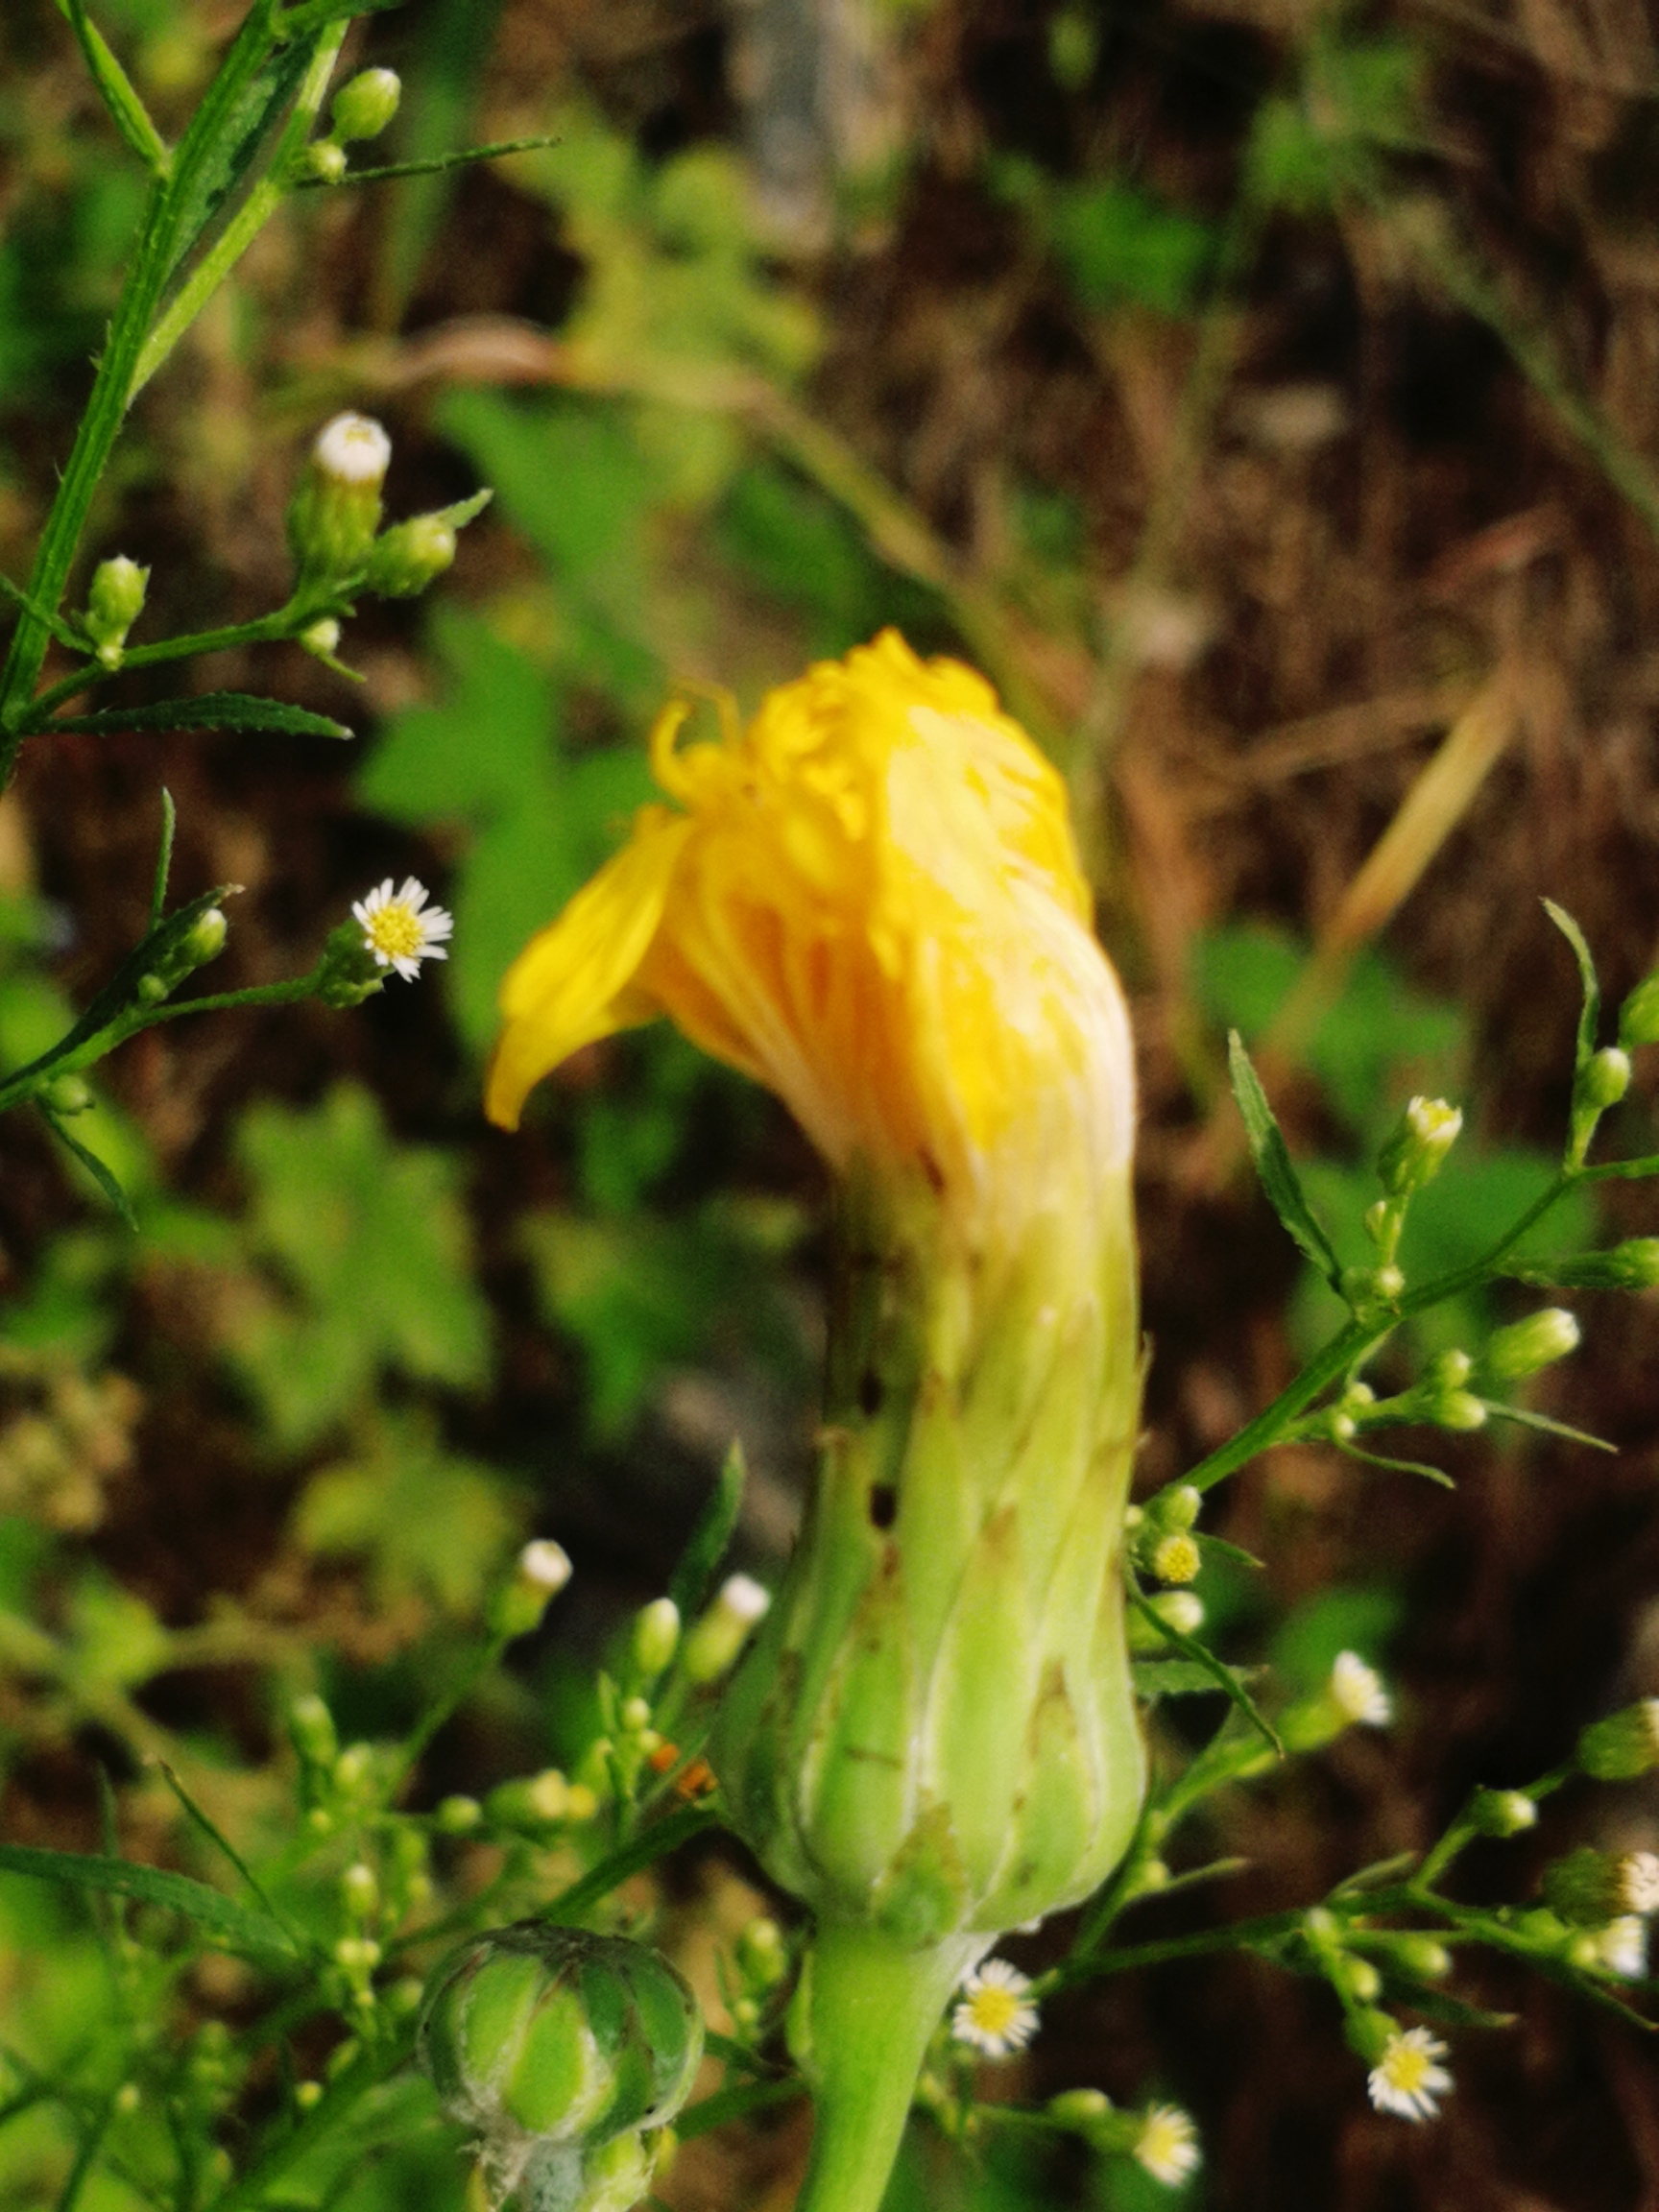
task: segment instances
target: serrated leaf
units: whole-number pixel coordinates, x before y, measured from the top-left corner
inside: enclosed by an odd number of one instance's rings
[[[212,692],[187,698],[52,718],[41,726],[41,733],[97,734],[156,732],[174,733],[193,730],[255,732],[342,739],[352,739],[353,731],[330,718],[288,702],[235,692]]]
[[[239,1156],[254,1189],[248,1241],[274,1268],[288,1291],[231,1315],[229,1334],[233,1359],[261,1400],[279,1444],[295,1448],[319,1436],[366,1396],[382,1368],[455,1387],[475,1387],[487,1381],[491,1357],[490,1312],[471,1278],[469,1231],[459,1198],[461,1164],[442,1151],[394,1142],[370,1094],[344,1084],[309,1114],[264,1102],[252,1110],[240,1130]]]
[[[297,1956],[293,1942],[276,1921],[186,1876],[112,1858],[60,1852],[17,1845],[0,1845],[0,1871],[34,1877],[87,1891],[117,1894],[178,1912],[223,1938],[233,1949],[251,1958],[286,1959]]]
[[[1244,1123],[1251,1155],[1262,1186],[1285,1228],[1307,1257],[1334,1286],[1340,1276],[1340,1266],[1328,1236],[1309,1206],[1281,1131],[1238,1030],[1229,1033],[1229,1061],[1232,1085]]]
[[[1567,910],[1549,899],[1542,901],[1547,913],[1572,948],[1580,974],[1582,990],[1582,1002],[1576,1037],[1576,1065],[1581,1069],[1596,1050],[1600,999],[1599,984],[1590,948],[1576,921]]]
[[[1221,1688],[1211,1670],[1185,1658],[1139,1659],[1134,1662],[1132,1671],[1136,1695],[1142,1702],[1151,1703],[1168,1697],[1197,1695],[1216,1695]],[[1238,1679],[1242,1679],[1239,1670],[1226,1670]]]
[[[707,1603],[738,1522],[746,1478],[746,1466],[740,1443],[733,1442],[724,1460],[714,1489],[677,1565],[668,1591],[683,1620],[689,1621]]]
[[[295,1514],[294,1528],[299,1543],[312,1554],[366,1558],[382,1601],[393,1608],[414,1596],[455,1617],[471,1615],[521,1530],[524,1515],[492,1468],[445,1450],[432,1429],[413,1421],[391,1421],[379,1430],[366,1453],[325,1467],[308,1479]]]
[[[212,137],[183,181],[174,235],[173,272],[176,276],[219,218],[252,180],[263,153],[296,97],[314,55],[300,36],[270,54],[243,87],[227,115],[211,118]],[[191,146],[188,132],[180,153]]]

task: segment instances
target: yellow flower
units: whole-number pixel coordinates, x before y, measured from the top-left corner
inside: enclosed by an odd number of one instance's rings
[[[1128,1158],[1133,1113],[1129,1040],[1120,994],[1088,926],[1089,906],[1059,779],[976,673],[950,660],[923,662],[891,632],[770,693],[749,730],[676,750],[686,706],[671,706],[653,733],[654,773],[681,810],[643,808],[628,844],[514,964],[501,991],[505,1026],[487,1089],[491,1118],[514,1126],[530,1087],[580,1046],[657,1014],[668,1014],[699,1046],[776,1090],[835,1169],[863,1155],[879,1169],[910,1166],[971,1210],[999,1206],[1022,1175],[1046,1185],[1055,1141],[1106,1170]]]

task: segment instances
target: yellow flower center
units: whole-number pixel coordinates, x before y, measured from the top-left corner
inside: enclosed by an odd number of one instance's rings
[[[1017,1992],[996,1984],[980,1985],[967,2001],[970,2017],[975,2030],[986,2036],[1004,2039],[1021,2019],[1022,2011],[1022,2000]]]
[[[369,947],[389,960],[420,956],[424,946],[424,929],[421,920],[407,903],[394,901],[372,912],[363,926]]]
[[[1434,2054],[1418,2045],[1402,2040],[1390,2046],[1381,2062],[1381,2071],[1390,2087],[1404,2095],[1414,2095],[1422,2091],[1434,2065]]]

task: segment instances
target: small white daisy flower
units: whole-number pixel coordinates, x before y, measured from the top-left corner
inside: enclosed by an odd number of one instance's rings
[[[1189,2114],[1173,2104],[1153,2104],[1147,2108],[1131,2154],[1156,2180],[1170,2188],[1179,2187],[1194,2174],[1203,2160],[1195,2126]]]
[[[1334,1659],[1329,1681],[1329,1695],[1349,1722],[1380,1727],[1387,1725],[1392,1718],[1392,1701],[1380,1674],[1354,1652],[1344,1650]]]
[[[325,475],[348,486],[379,485],[385,479],[392,453],[391,440],[378,421],[348,410],[333,417],[319,433],[313,451],[317,467]]]
[[[538,1538],[526,1544],[519,1554],[518,1569],[520,1575],[538,1590],[544,1592],[550,1597],[562,1591],[572,1575],[572,1563],[563,1547],[553,1540]]]
[[[411,876],[395,894],[391,878],[352,905],[351,912],[363,928],[365,944],[380,966],[393,968],[403,979],[414,980],[423,958],[446,959],[444,942],[453,933],[452,916],[440,906],[427,904],[428,894],[422,884]]]
[[[993,1958],[972,1972],[961,1984],[961,1996],[951,2014],[951,2032],[956,2040],[974,2047],[989,2057],[1000,2057],[1024,2048],[1039,2026],[1038,2007],[1023,1995],[1030,1985],[1029,1978],[1007,1961]]]
[[[1594,1940],[1597,1961],[1604,1971],[1626,1980],[1641,1980],[1647,1972],[1647,1933],[1645,1921],[1640,1916],[1629,1914],[1616,1919],[1595,1933]]]
[[[1451,2073],[1438,2062],[1447,2056],[1447,2046],[1425,2028],[1418,2027],[1394,2034],[1388,2041],[1377,2065],[1372,2068],[1367,2080],[1373,2107],[1417,2122],[1437,2117],[1437,2098],[1450,2092],[1454,2085]]]

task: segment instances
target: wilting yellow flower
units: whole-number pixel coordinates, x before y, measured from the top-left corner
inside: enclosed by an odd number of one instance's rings
[[[667,1014],[701,1046],[778,1091],[834,1168],[864,1155],[878,1166],[910,1164],[970,1206],[1007,1200],[1012,1173],[1039,1176],[1055,1136],[1106,1169],[1128,1156],[1132,1111],[1129,1042],[1120,997],[1088,927],[1089,907],[1059,779],[976,673],[950,660],[923,663],[893,631],[770,693],[747,733],[676,749],[687,707],[670,707],[653,733],[654,772],[682,810],[643,808],[628,844],[514,964],[501,992],[506,1027],[488,1082],[491,1118],[514,1125],[530,1086],[580,1046],[656,1014]]]
[[[489,1081],[489,1112],[511,1124],[532,1084],[580,1046],[658,1013],[781,1094],[841,1180],[841,1261],[817,1497],[787,1581],[727,1700],[712,1752],[739,1823],[776,1877],[830,1916],[887,1929],[913,1945],[959,1938],[958,1977],[994,1933],[1086,1892],[1111,1867],[1134,1822],[1143,1774],[1123,1647],[1119,1525],[1140,1398],[1135,1264],[1129,1189],[1134,1088],[1126,1015],[1116,977],[1094,937],[1062,782],[975,673],[950,661],[922,661],[892,633],[770,693],[748,731],[676,749],[684,707],[658,722],[653,765],[677,806],[642,809],[629,842],[517,960],[503,985],[504,1031]]]

